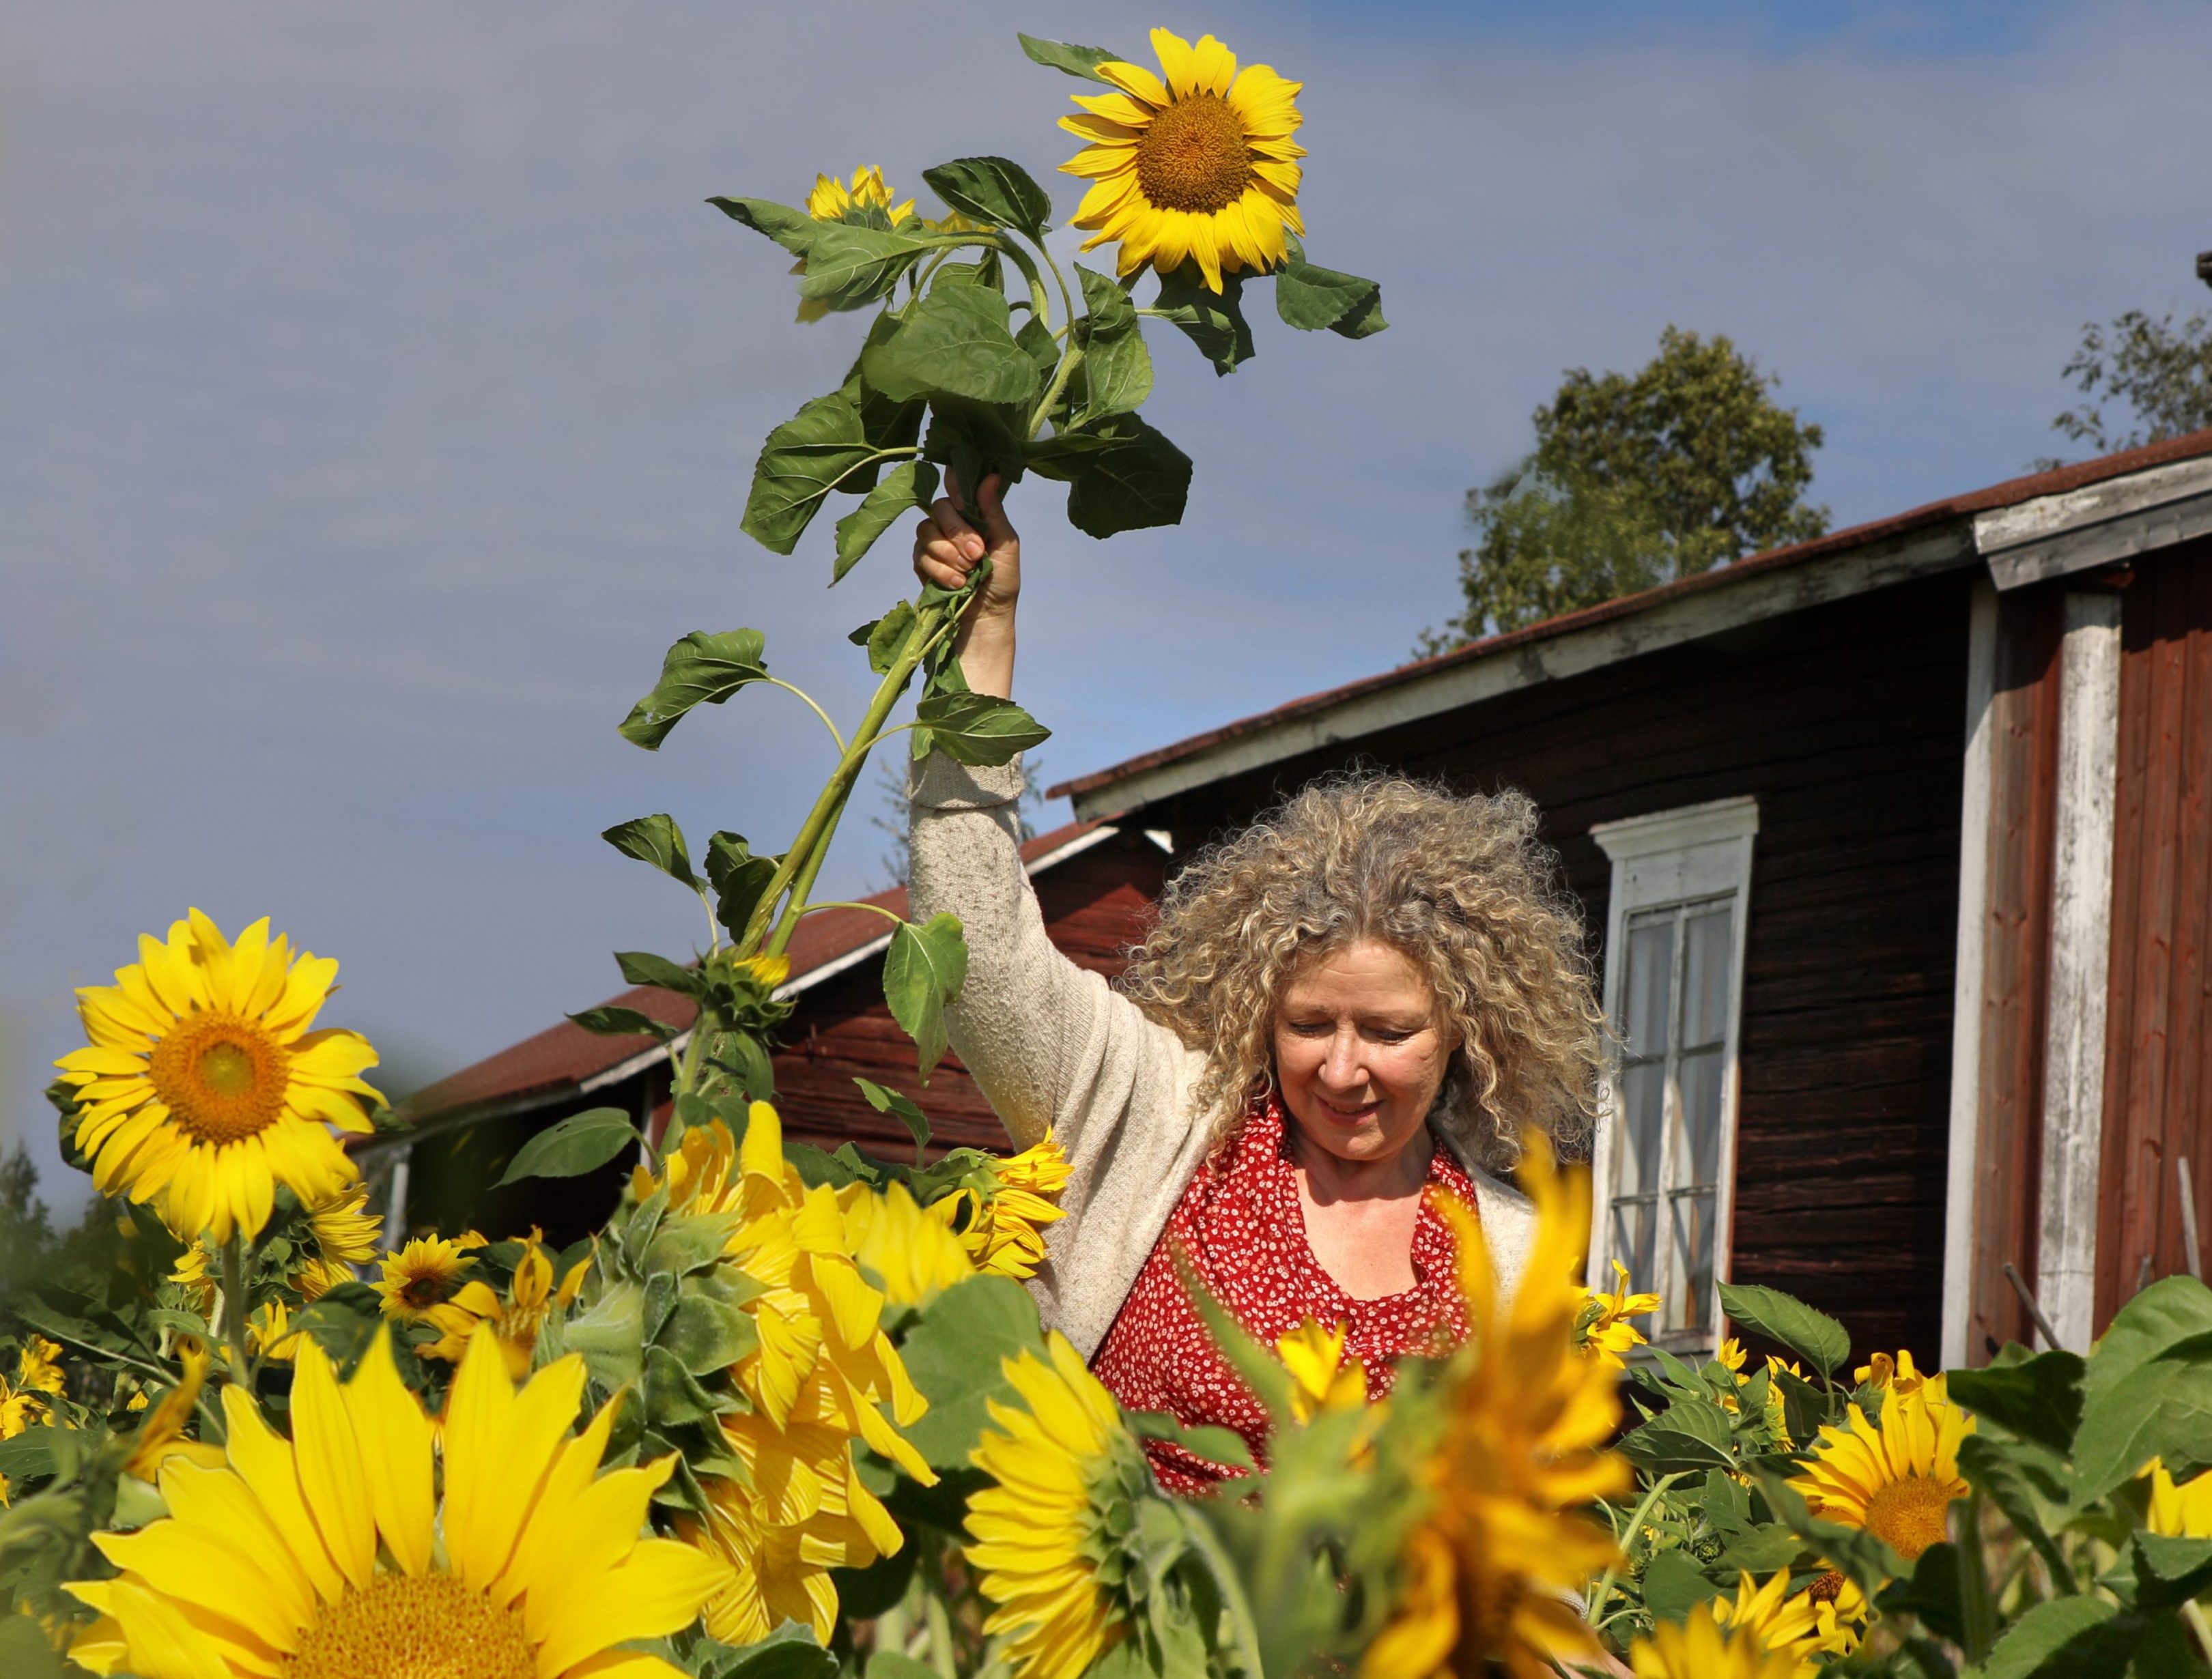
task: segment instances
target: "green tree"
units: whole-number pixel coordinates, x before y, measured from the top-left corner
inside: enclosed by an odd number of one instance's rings
[[[2063,371],[2088,401],[2055,417],[2051,427],[2100,454],[2136,447],[2212,427],[2212,318],[2200,311],[2175,327],[2171,310],[2155,322],[2142,311],[2130,310],[2106,325],[2085,323],[2080,345]],[[2102,404],[2110,400],[2123,403],[2133,412],[2135,424],[2123,433],[2117,421],[2107,426]]]
[[[1459,556],[1464,612],[1424,638],[1419,652],[1433,652],[1721,565],[1755,551],[1820,536],[1828,528],[1827,509],[1804,501],[1823,432],[1771,397],[1779,376],[1765,374],[1724,335],[1706,339],[1669,325],[1662,334],[1658,355],[1634,375],[1569,369],[1553,402],[1534,412],[1535,447],[1528,456],[1466,498],[1478,541]]]

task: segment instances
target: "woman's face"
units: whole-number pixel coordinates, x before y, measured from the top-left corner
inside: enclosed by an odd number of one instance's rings
[[[1283,1100],[1305,1139],[1347,1162],[1376,1162],[1394,1158],[1419,1135],[1457,1047],[1424,977],[1403,954],[1384,943],[1362,939],[1307,963],[1288,983],[1276,1012],[1273,1031],[1276,1075]]]

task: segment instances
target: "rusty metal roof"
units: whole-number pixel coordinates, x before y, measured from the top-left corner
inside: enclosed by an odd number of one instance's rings
[[[2212,431],[2203,431],[2124,452],[2023,476],[1829,534],[1814,541],[1762,553],[1718,568],[1481,639],[1448,652],[1300,698],[1053,786],[1050,797],[1071,796],[1081,813],[1105,818],[1142,808],[1152,795],[1122,785],[1144,777],[1148,785],[1163,779],[1156,773],[1303,721],[1320,719],[1350,703],[1466,667],[1528,656],[1542,645],[1607,624],[1639,618],[1692,597],[1742,588],[1756,580],[1951,527],[1970,525],[1975,515],[2079,489],[2112,479],[2212,454]],[[1800,596],[1776,590],[1750,616],[1808,603]],[[1211,779],[1192,766],[1183,779]],[[1626,652],[1638,651],[1632,637],[1623,639]],[[1970,544],[1959,563],[1972,558]]]

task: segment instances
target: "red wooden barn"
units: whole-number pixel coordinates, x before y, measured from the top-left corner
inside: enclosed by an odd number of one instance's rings
[[[2033,1332],[2009,1264],[2068,1345],[2080,1349],[2142,1279],[2189,1264],[2182,1161],[2194,1165],[2195,1226],[2212,1227],[2212,432],[1966,494],[1486,640],[1229,724],[1067,784],[1083,824],[1035,841],[1026,852],[1055,940],[1109,974],[1172,859],[1206,842],[1315,776],[1360,763],[1534,797],[1583,906],[1622,1052],[1595,1164],[1596,1261],[1618,1256],[1668,1301],[1656,1340],[1691,1351],[1720,1335],[1717,1280],[1783,1286],[1842,1317],[1861,1350],[1906,1345],[1926,1362],[1972,1362]],[[532,1218],[579,1232],[603,1212],[611,1181],[498,1204],[474,1191],[527,1133],[573,1110],[612,1100],[651,1115],[666,1089],[663,1057],[560,1026],[416,1097],[415,1220],[453,1218],[441,1194],[500,1229]],[[998,1130],[957,1064],[921,1091],[876,987],[881,918],[848,911],[818,917],[794,950],[793,1044],[776,1060],[781,1107],[798,1134],[892,1149],[903,1137],[851,1094],[855,1072],[920,1095],[947,1142],[995,1142]],[[678,1021],[674,999],[637,992],[620,1000]]]
[[[578,1180],[532,1179],[503,1190],[489,1190],[525,1140],[562,1118],[591,1107],[621,1106],[657,1132],[669,1117],[668,1053],[647,1039],[598,1036],[566,1021],[416,1092],[403,1106],[411,1129],[362,1149],[364,1167],[382,1182],[388,1246],[404,1229],[479,1227],[498,1236],[539,1224],[556,1242],[571,1241],[595,1227],[612,1208],[626,1162]],[[902,1123],[868,1107],[852,1082],[858,1076],[915,1097],[931,1117],[936,1148],[966,1144],[1003,1149],[1006,1136],[957,1057],[947,1058],[925,1087],[917,1080],[914,1047],[891,1019],[881,997],[880,968],[890,924],[867,910],[836,907],[805,917],[791,946],[792,973],[779,992],[796,1004],[774,1060],[779,1110],[789,1137],[831,1149],[848,1139],[889,1158],[912,1149]],[[1022,849],[1054,942],[1077,961],[1112,978],[1160,889],[1167,858],[1159,843],[1139,832],[1081,821],[1030,840]],[[608,1000],[682,1028],[690,1021],[692,1004],[663,990],[640,987]],[[896,888],[864,900],[903,915],[907,894]]]

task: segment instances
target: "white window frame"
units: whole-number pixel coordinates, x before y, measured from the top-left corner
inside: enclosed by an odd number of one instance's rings
[[[1714,1213],[1714,1292],[1703,1315],[1711,1328],[1662,1331],[1662,1316],[1654,1313],[1650,1330],[1652,1343],[1674,1351],[1712,1350],[1725,1327],[1717,1286],[1728,1279],[1732,1238],[1741,1009],[1754,840],[1759,827],[1757,800],[1745,796],[1595,825],[1589,833],[1613,864],[1604,964],[1604,1009],[1609,1023],[1620,1021],[1627,969],[1627,926],[1632,916],[1733,896],[1732,952],[1721,1076],[1717,1179]],[[1611,1207],[1620,1120],[1611,1078],[1601,1088],[1599,1123],[1593,1165],[1593,1213],[1589,1275],[1594,1286],[1610,1288]],[[1673,1285],[1673,1246],[1667,1229],[1662,1199],[1661,1227],[1654,1235],[1660,1292]],[[1669,1123],[1662,1144],[1662,1183],[1668,1181],[1676,1125]],[[1679,1012],[1683,940],[1677,939],[1672,1006]],[[1670,1078],[1664,1095],[1670,1118],[1680,1111],[1680,1090]]]

